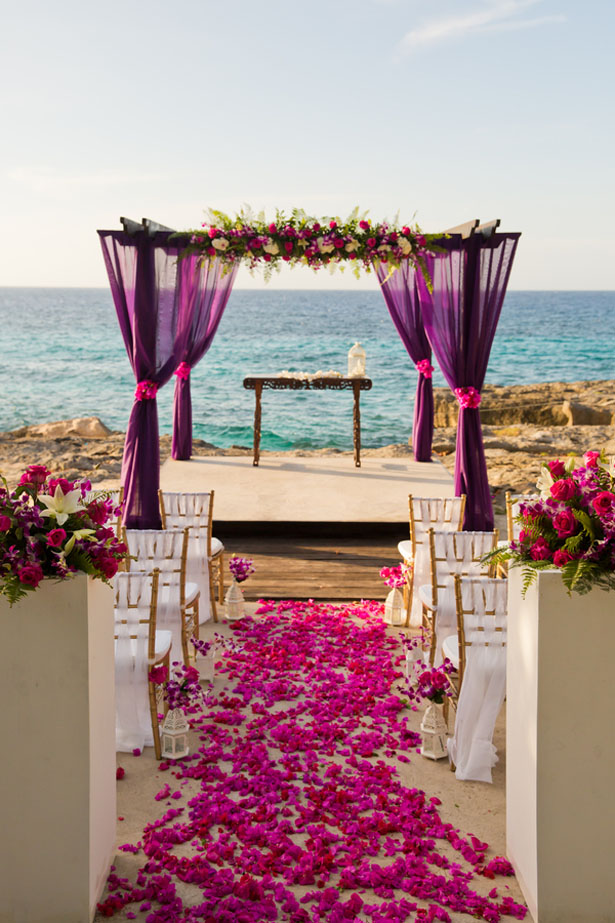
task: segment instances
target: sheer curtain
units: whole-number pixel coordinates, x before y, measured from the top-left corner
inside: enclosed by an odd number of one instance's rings
[[[180,298],[181,289],[176,286],[177,260],[187,241],[170,240],[170,232],[159,232],[150,237],[144,230],[131,235],[123,231],[98,231],[117,315],[127,354],[138,385],[127,428],[122,469],[125,504],[124,525],[134,528],[161,528],[158,500],[159,476],[160,469],[158,419],[155,391],[168,381],[185,351],[191,323],[190,302]],[[139,392],[139,383],[151,383],[154,387],[145,394]]]
[[[203,357],[210,348],[229,298],[239,264],[229,265],[216,258],[204,261],[200,254],[192,254],[179,262],[177,280],[179,300],[186,303],[191,320],[188,338],[183,352],[179,357],[180,362],[185,364],[183,374],[177,374],[174,397],[172,451],[172,457],[176,459],[190,459],[192,450],[192,413],[190,371]]]
[[[145,575],[122,573],[114,577],[114,587],[116,595],[115,614],[115,634],[116,748],[119,752],[130,752],[134,749],[153,745],[153,735],[148,695],[148,648],[150,628],[149,623],[152,588],[152,577]]]
[[[495,234],[488,238],[476,235],[464,240],[458,234],[437,242],[445,252],[426,254],[427,267],[433,282],[433,292],[429,292],[421,274],[415,274],[425,330],[444,376],[451,390],[471,386],[479,392],[483,385],[492,344],[502,307],[520,233]],[[493,530],[494,521],[485,460],[480,416],[478,407],[459,407],[455,471],[455,495],[467,495],[464,528],[472,530]]]
[[[391,317],[411,360],[416,364],[423,360],[431,360],[432,352],[423,324],[419,295],[416,289],[415,282],[416,272],[407,261],[391,274],[386,265],[378,264],[377,272],[384,298]],[[415,399],[413,427],[413,454],[417,461],[430,462],[433,433],[434,417],[433,394],[431,377],[419,372]]]

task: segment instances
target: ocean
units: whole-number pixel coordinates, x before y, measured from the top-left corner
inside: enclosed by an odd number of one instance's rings
[[[332,369],[346,373],[348,349],[359,340],[368,354],[366,373],[373,381],[373,389],[361,395],[362,446],[368,448],[406,441],[411,432],[416,372],[403,347],[379,292],[265,290],[233,292],[211,349],[192,373],[194,435],[220,447],[251,446],[255,393],[244,390],[242,380],[248,374],[275,374],[285,369],[310,372]],[[0,431],[35,423],[96,415],[111,429],[125,430],[135,386],[108,289],[0,288]],[[490,359],[486,383],[505,384],[615,379],[615,292],[511,292],[507,294]],[[333,447],[352,449],[352,396],[350,392],[281,392],[263,392],[262,449],[279,450]],[[160,432],[171,432],[173,380],[158,395]],[[433,385],[446,385],[437,369]]]

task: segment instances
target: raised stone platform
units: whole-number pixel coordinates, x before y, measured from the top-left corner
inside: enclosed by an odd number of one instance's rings
[[[408,494],[427,496],[453,496],[452,477],[440,462],[420,463],[404,458],[367,457],[362,459],[362,466],[355,469],[351,453],[332,456],[301,456],[265,453],[258,467],[253,466],[251,456],[206,456],[184,461],[167,460],[160,471],[162,489],[182,491],[215,490],[214,516],[216,523],[250,522],[257,523],[408,523]]]

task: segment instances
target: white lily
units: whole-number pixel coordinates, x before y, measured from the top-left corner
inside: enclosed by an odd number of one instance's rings
[[[549,470],[546,466],[542,466],[538,480],[536,483],[537,488],[541,491],[541,498],[545,499],[551,496],[550,488],[554,482],[554,480]]]
[[[70,515],[86,508],[83,503],[80,489],[72,490],[65,495],[60,485],[57,485],[53,496],[45,494],[38,494],[38,500],[48,508],[40,513],[44,517],[48,516],[54,517],[60,526],[64,524]]]
[[[71,552],[77,540],[85,539],[90,540],[90,536],[95,535],[95,530],[91,529],[81,529],[75,531],[67,542],[64,548],[64,552],[67,556]]]
[[[611,477],[615,477],[615,456],[610,456],[607,462],[598,462],[599,467],[606,471]]]

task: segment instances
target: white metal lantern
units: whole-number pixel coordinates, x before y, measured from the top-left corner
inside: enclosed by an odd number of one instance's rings
[[[166,759],[181,759],[189,754],[188,739],[189,724],[182,708],[175,708],[168,711],[162,726],[161,733],[162,757]]]
[[[393,588],[386,597],[384,618],[387,623],[393,625],[402,625],[405,621],[405,612],[402,592],[397,588]]]
[[[431,701],[426,710],[420,728],[422,739],[421,755],[432,760],[437,760],[447,756],[447,727],[443,715],[441,706]]]
[[[225,597],[225,618],[229,620],[241,619],[245,614],[245,603],[242,591],[237,581],[233,578]]]
[[[366,355],[365,351],[359,342],[356,342],[353,347],[349,350],[348,357],[348,377],[364,377],[366,368]]]

